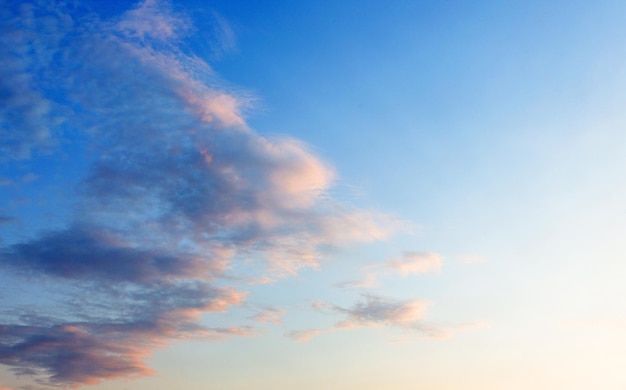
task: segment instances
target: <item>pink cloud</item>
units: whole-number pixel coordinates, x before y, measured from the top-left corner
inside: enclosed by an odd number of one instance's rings
[[[432,302],[421,300],[395,301],[372,295],[363,295],[364,300],[358,303],[350,309],[336,308],[337,311],[347,314],[347,318],[336,325],[340,328],[348,329],[358,327],[368,327],[384,325],[405,327],[414,325],[424,318],[427,308]]]
[[[173,340],[192,339],[218,341],[230,336],[250,336],[250,329],[245,327],[213,328],[200,325],[199,320],[203,313],[224,311],[230,306],[240,303],[245,294],[229,289],[215,292],[213,298],[206,298],[206,294],[199,291],[186,290],[185,294],[194,294],[200,300],[192,303],[189,296],[179,302],[170,302],[176,298],[174,292],[166,292],[162,298],[154,298],[162,307],[155,307],[151,304],[135,315],[111,322],[104,319],[80,322],[68,322],[59,324],[7,325],[0,326],[0,363],[13,367],[17,374],[34,375],[45,378],[45,382],[55,385],[68,385],[74,387],[86,384],[95,384],[105,379],[116,378],[134,378],[154,374],[153,370],[144,363],[145,358],[156,350],[164,347]],[[119,303],[123,307],[129,304]]]
[[[259,310],[256,314],[250,317],[253,321],[264,323],[268,323],[279,324],[281,323],[281,317],[285,312],[284,310],[272,307],[264,307]]]
[[[424,252],[404,252],[402,257],[398,259],[392,259],[387,261],[387,265],[394,270],[405,276],[413,274],[416,275],[433,272],[436,272],[440,270],[442,265],[442,258],[439,254]]]
[[[285,334],[288,337],[294,341],[300,343],[305,343],[317,336],[321,333],[321,329],[307,329],[305,330],[297,330],[291,331]]]
[[[442,259],[440,254],[428,252],[418,252],[404,251],[401,258],[390,259],[383,263],[376,263],[368,265],[362,268],[361,272],[363,276],[360,279],[350,280],[338,283],[334,286],[341,288],[371,288],[379,286],[379,278],[392,273],[398,273],[404,276],[425,274],[440,271],[442,264]]]
[[[126,12],[116,26],[117,30],[128,36],[136,37],[142,40],[149,38],[160,40],[171,40],[179,37],[181,33],[190,28],[189,22],[181,15],[175,15],[172,11],[168,1],[154,0],[144,0],[135,8]]]
[[[412,334],[431,339],[446,339],[461,331],[483,329],[490,325],[486,322],[475,322],[447,325],[432,324],[425,320],[427,309],[433,302],[419,299],[401,300],[386,298],[370,294],[363,294],[360,300],[350,307],[342,307],[319,301],[314,302],[313,308],[318,311],[329,314],[336,313],[342,314],[346,317],[335,325],[335,330],[347,330],[359,328],[370,328],[387,327],[399,329],[405,333],[402,338],[395,338],[391,341],[405,343],[413,339]]]

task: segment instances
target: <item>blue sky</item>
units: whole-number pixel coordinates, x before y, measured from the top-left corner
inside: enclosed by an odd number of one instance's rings
[[[139,2],[5,2],[0,5],[0,239],[0,390],[83,387],[97,389],[417,389],[621,388],[626,310],[623,303],[625,182],[625,50],[624,4],[616,1],[408,2],[147,1]]]

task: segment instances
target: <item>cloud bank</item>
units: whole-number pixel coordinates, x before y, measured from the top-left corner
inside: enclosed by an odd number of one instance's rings
[[[0,163],[10,167],[20,163],[34,166],[43,155],[77,156],[88,164],[85,175],[75,183],[72,213],[65,225],[0,247],[0,269],[32,283],[57,309],[54,315],[42,315],[12,304],[0,317],[0,361],[21,375],[33,375],[44,385],[79,386],[110,378],[144,376],[152,372],[143,359],[172,340],[193,338],[213,340],[236,335],[251,335],[250,326],[210,326],[202,314],[223,312],[246,301],[246,292],[228,284],[227,272],[244,260],[265,266],[265,279],[291,276],[304,267],[315,267],[327,249],[348,243],[384,239],[393,229],[394,221],[383,215],[342,205],[327,195],[336,175],[332,168],[295,139],[263,137],[247,127],[243,114],[253,101],[248,95],[228,89],[205,61],[183,49],[185,40],[194,30],[190,17],[174,11],[166,1],[146,0],[118,17],[102,20],[91,12],[53,2],[2,2],[1,8],[0,55],[3,65],[0,71]],[[235,40],[225,20],[216,17],[222,50],[231,50]],[[256,321],[279,322],[280,310],[259,312]],[[368,316],[355,314],[349,320],[362,322]],[[311,333],[292,335],[297,339],[311,337]]]

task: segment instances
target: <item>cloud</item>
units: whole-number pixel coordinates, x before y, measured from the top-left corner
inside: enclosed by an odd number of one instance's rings
[[[337,283],[333,286],[340,288],[361,288],[365,289],[374,288],[379,286],[379,276],[383,275],[389,271],[388,267],[384,264],[378,263],[374,263],[362,267],[361,271],[362,277],[358,279],[350,280],[345,281]]]
[[[305,330],[297,330],[291,331],[286,333],[285,336],[291,339],[296,342],[303,343],[310,341],[313,338],[317,336],[321,333],[321,329],[307,329]]]
[[[479,329],[483,329],[489,326],[488,322],[481,321],[447,325],[434,324],[425,320],[427,308],[432,305],[431,301],[419,299],[403,300],[388,298],[372,294],[362,294],[360,300],[350,307],[343,307],[320,301],[313,302],[312,306],[314,310],[330,314],[338,313],[344,316],[343,320],[336,323],[334,330],[346,330],[358,328],[365,328],[388,327],[395,328],[408,333],[402,339],[392,339],[392,342],[407,342],[411,340],[411,333],[418,334],[422,337],[433,339],[446,339],[461,331]]]
[[[75,320],[52,318],[22,314],[12,322],[0,325],[0,363],[13,367],[17,375],[37,375],[42,383],[61,386],[99,383],[102,379],[121,377],[135,377],[149,374],[153,371],[143,363],[144,358],[156,349],[166,346],[169,341],[193,338],[200,340],[217,340],[234,335],[250,335],[250,329],[243,327],[219,328],[203,326],[199,321],[203,312],[224,312],[228,307],[242,302],[243,294],[232,289],[211,287],[208,283],[197,282],[193,284],[188,282],[177,284],[158,283],[147,286],[118,286],[114,288],[98,286],[97,291],[78,297],[71,307]],[[83,311],[86,306],[90,311]]]
[[[286,312],[284,310],[269,306],[270,307],[264,307],[258,310],[256,314],[250,317],[253,321],[264,323],[280,324],[281,320],[281,316]]]
[[[412,274],[417,275],[426,273],[440,271],[442,264],[442,259],[440,255],[435,253],[417,252],[404,252],[402,257],[398,259],[392,259],[387,261],[387,265],[394,270],[405,276]]]
[[[0,70],[0,161],[29,159],[34,151],[48,151],[54,145],[53,128],[61,119],[53,113],[54,103],[44,95],[44,87],[39,85],[36,80],[45,72],[45,59],[54,53],[50,48],[67,27],[68,19],[58,18],[52,22],[44,20],[46,15],[51,12],[47,7],[34,8],[25,4],[20,7],[7,1],[2,7],[10,9],[2,13],[0,41],[0,56],[2,63]]]
[[[262,137],[248,127],[242,113],[251,105],[251,97],[225,87],[206,61],[180,48],[193,29],[188,18],[163,1],[147,0],[117,18],[102,20],[56,3],[2,3],[1,58],[0,153],[10,165],[56,151],[72,158],[75,150],[89,150],[89,165],[70,199],[73,208],[64,224],[0,248],[0,269],[31,285],[33,295],[46,298],[29,306],[56,313],[46,317],[12,301],[2,303],[7,310],[0,317],[0,363],[10,366],[17,374],[34,375],[44,384],[78,386],[112,378],[144,376],[153,372],[144,363],[146,356],[173,341],[190,338],[208,340],[252,334],[251,326],[207,326],[203,314],[222,313],[246,300],[247,293],[227,284],[233,281],[226,275],[235,265],[248,264],[264,268],[267,281],[296,274],[302,267],[316,267],[325,252],[342,245],[384,239],[402,224],[380,213],[356,209],[333,200],[328,194],[336,176],[333,168],[296,139]],[[282,311],[270,307],[253,317],[256,321],[278,322]],[[294,338],[305,339],[308,335],[294,333]],[[222,24],[226,44],[229,30]]]
[[[212,25],[213,29],[214,40],[210,41],[210,46],[214,55],[218,58],[237,49],[237,41],[235,33],[230,24],[223,15],[222,15],[214,11],[211,14],[213,21]]]
[[[335,311],[345,314],[347,318],[337,324],[338,327],[346,329],[358,327],[390,326],[407,327],[416,327],[425,315],[425,311],[432,302],[421,300],[409,300],[403,301],[387,299],[379,296],[371,295],[362,295],[362,301],[356,303],[353,307],[349,308],[334,307]]]
[[[440,254],[429,252],[419,252],[405,251],[400,258],[389,259],[383,263],[377,263],[368,265],[362,268],[363,277],[359,279],[345,281],[335,284],[335,287],[342,288],[373,288],[379,286],[379,278],[386,275],[398,273],[403,276],[414,275],[436,272],[440,271],[443,262]]]
[[[263,277],[259,277],[251,279],[248,282],[249,285],[261,285],[270,284],[275,282],[275,280],[271,278],[266,276],[261,276]]]
[[[163,41],[168,41],[179,38],[182,34],[191,29],[190,22],[183,14],[175,14],[168,2],[156,0],[145,0],[132,9],[123,14],[123,15],[116,25],[116,29],[121,32],[124,36],[136,38],[141,40],[152,39]]]
[[[163,346],[162,342],[164,335],[175,337],[180,330],[168,323],[168,318],[160,318],[154,323],[145,323],[141,322],[120,324],[114,323],[68,323],[60,325],[46,326],[5,325],[0,328],[0,363],[15,367],[18,374],[27,375],[43,374],[48,376],[46,383],[63,385],[68,384],[95,384],[106,378],[145,376],[154,372],[143,363],[144,358],[156,348]],[[234,334],[247,334],[244,329],[206,329],[201,330],[204,336],[217,337]]]
[[[0,250],[0,259],[8,266],[12,266],[18,269],[33,270],[46,275],[71,279],[97,280],[112,283],[129,282],[143,284],[158,280],[192,279],[195,275],[207,280],[220,271],[218,262],[207,262],[195,256],[177,253],[170,254],[148,249],[134,247],[120,237],[86,226],[75,226],[65,230],[49,233],[31,241],[14,245]]]

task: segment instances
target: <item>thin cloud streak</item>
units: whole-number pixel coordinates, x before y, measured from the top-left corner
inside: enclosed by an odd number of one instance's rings
[[[401,257],[387,260],[383,263],[375,263],[363,267],[361,272],[364,276],[360,279],[344,281],[335,284],[335,287],[342,288],[357,288],[368,289],[380,286],[379,278],[385,276],[399,274],[403,276],[418,275],[440,272],[443,262],[442,255],[430,252],[422,252],[404,251]]]
[[[266,323],[279,324],[281,323],[281,316],[285,314],[285,310],[280,309],[273,307],[264,307],[259,309],[257,313],[249,318],[254,321],[262,323]]]
[[[375,328],[386,327],[395,328],[407,333],[401,342],[410,342],[412,333],[425,338],[442,340],[450,338],[460,331],[483,329],[490,325],[485,322],[476,322],[448,325],[434,324],[425,320],[428,307],[432,305],[431,301],[420,299],[399,300],[372,294],[362,294],[359,300],[349,307],[344,307],[321,301],[312,302],[312,310],[331,315],[341,314],[344,318],[336,323],[335,327],[327,331],[342,330],[348,330],[360,328]]]
[[[405,276],[413,274],[418,275],[427,273],[440,271],[442,266],[442,259],[440,255],[435,253],[417,252],[407,252],[409,251],[403,253],[402,257],[398,259],[392,259],[387,261],[387,265],[394,270]]]
[[[321,329],[306,329],[304,330],[294,330],[286,333],[285,336],[291,339],[296,342],[301,343],[305,343],[310,341],[321,333]]]

